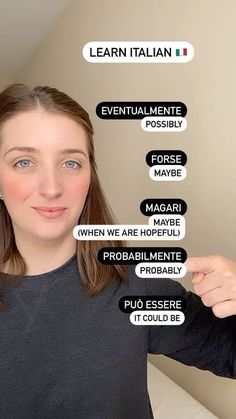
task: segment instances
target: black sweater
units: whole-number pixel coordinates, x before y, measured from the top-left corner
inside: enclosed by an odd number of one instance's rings
[[[86,295],[77,268],[76,254],[64,264],[51,272],[39,275],[25,277],[25,283],[16,288],[5,292],[5,298],[9,306],[8,312],[0,312],[0,418],[9,419],[28,419],[33,418],[54,419],[153,419],[147,388],[147,354],[164,354],[185,364],[208,370],[220,376],[236,378],[236,356],[235,315],[222,319],[215,317],[211,309],[204,306],[198,296],[191,292],[187,292],[178,282],[168,279],[142,279],[135,276],[134,267],[129,267],[128,273],[129,283],[114,281],[96,296],[91,298]],[[186,298],[185,322],[180,326],[149,326],[133,325],[129,319],[129,314],[121,312],[118,306],[120,298],[129,295],[176,295]]]

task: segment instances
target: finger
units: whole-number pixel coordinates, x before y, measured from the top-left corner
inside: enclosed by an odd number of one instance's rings
[[[234,300],[229,300],[215,304],[212,308],[212,310],[216,317],[223,318],[236,314],[236,301]]]
[[[205,275],[204,273],[196,272],[197,273],[193,273],[192,278],[192,282],[193,284],[197,284],[199,282],[203,279]]]
[[[188,272],[196,272],[209,273],[213,271],[215,267],[211,256],[206,256],[208,257],[192,257],[187,259],[185,263],[186,268]]]
[[[216,272],[212,272],[214,273],[205,274],[203,278],[196,283],[192,283],[195,290],[198,295],[203,295],[203,294],[212,290],[218,287],[222,287],[223,285],[226,289],[227,287],[225,281],[223,280],[223,276]]]
[[[216,304],[222,302],[232,299],[232,298],[229,288],[228,290],[221,287],[219,287],[206,293],[201,296],[201,299],[204,305],[208,307],[212,307]]]

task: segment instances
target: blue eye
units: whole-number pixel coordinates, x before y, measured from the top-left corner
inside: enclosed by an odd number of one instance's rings
[[[27,159],[25,159],[18,161],[14,166],[19,167],[23,168],[21,167],[30,167],[28,166],[16,166],[19,164],[17,163],[25,162],[29,161],[27,162],[31,161]]]
[[[77,165],[77,167],[81,167],[81,166],[78,162],[71,160],[67,161],[66,163],[70,162],[78,164]],[[73,168],[71,166],[68,167]]]

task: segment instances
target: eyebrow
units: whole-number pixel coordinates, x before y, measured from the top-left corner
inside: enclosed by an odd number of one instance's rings
[[[33,147],[13,147],[7,151],[4,155],[5,157],[9,152],[16,151],[24,151],[34,153],[39,153],[40,151],[40,150]],[[72,154],[76,153],[83,154],[87,159],[87,156],[85,152],[80,149],[76,149],[68,148],[69,149],[64,149],[59,152],[59,154],[64,154],[68,153]]]

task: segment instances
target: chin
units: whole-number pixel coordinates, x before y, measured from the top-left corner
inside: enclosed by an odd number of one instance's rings
[[[40,240],[50,241],[51,240],[56,240],[62,238],[63,238],[67,235],[68,236],[68,231],[64,229],[55,228],[57,227],[55,226],[51,228],[50,229],[46,227],[43,231],[36,231],[32,232],[32,235],[36,238]],[[69,234],[73,235],[72,234],[72,230]]]

